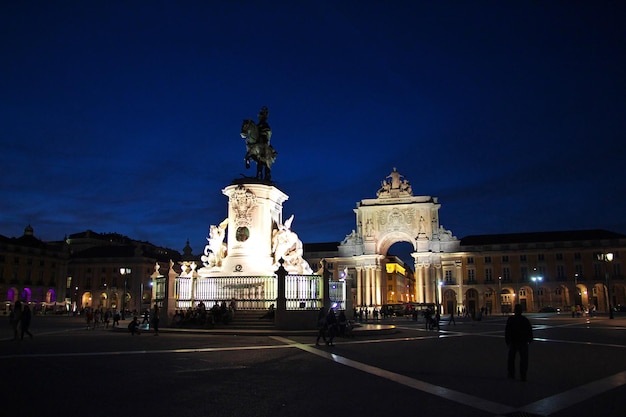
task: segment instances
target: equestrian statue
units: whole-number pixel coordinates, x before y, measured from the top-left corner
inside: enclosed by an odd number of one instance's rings
[[[240,134],[246,143],[246,149],[245,162],[246,168],[250,168],[250,160],[256,161],[257,166],[256,179],[271,181],[271,166],[275,161],[277,153],[270,143],[271,131],[269,124],[267,123],[268,113],[267,107],[263,106],[258,115],[258,124],[249,119],[244,120],[242,125]]]

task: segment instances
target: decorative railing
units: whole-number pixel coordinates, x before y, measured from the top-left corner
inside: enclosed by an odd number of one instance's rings
[[[207,308],[211,308],[214,304],[224,301],[228,304],[234,299],[239,310],[263,310],[276,303],[278,296],[277,276],[242,276],[240,277],[200,277],[196,278],[186,277],[177,277],[175,285],[175,304],[177,309],[185,309],[197,306],[201,300]],[[322,277],[315,275],[287,275],[285,279],[285,297],[287,310],[319,309],[323,304],[323,289]],[[345,308],[345,282],[331,283],[330,295],[331,301],[336,302],[340,308]]]

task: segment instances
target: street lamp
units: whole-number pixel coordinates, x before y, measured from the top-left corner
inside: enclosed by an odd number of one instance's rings
[[[123,267],[122,266],[119,270],[120,274],[124,277],[124,292],[122,300],[122,317],[124,320],[125,316],[126,307],[127,289],[127,283],[128,277],[132,272],[131,268]]]
[[[79,287],[77,286],[75,286],[74,299],[74,306],[73,313],[77,313],[76,312],[78,309],[78,304],[79,306],[78,299],[78,293]]]
[[[502,278],[503,277],[499,276],[499,291],[498,295],[499,299],[499,310],[501,315],[503,314],[502,307]]]
[[[531,279],[535,284],[536,288],[537,304],[537,311],[539,311],[539,307],[538,288],[538,283],[542,281],[543,277],[539,276],[535,276],[531,277]]]
[[[605,262],[605,267],[606,292],[607,301],[607,305],[609,312],[609,318],[614,320],[614,315],[612,306],[611,302],[610,277],[608,266],[609,263],[613,261],[614,254],[609,252],[610,253],[604,253],[598,254],[598,259]]]

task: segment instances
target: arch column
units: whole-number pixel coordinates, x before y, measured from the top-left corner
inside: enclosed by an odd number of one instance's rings
[[[424,302],[435,302],[434,297],[433,281],[431,275],[431,264],[422,264],[421,273],[422,271],[423,280],[425,289],[424,292],[425,297],[424,298]]]
[[[364,296],[363,293],[364,289],[363,274],[363,268],[361,267],[356,267],[356,280],[357,294],[356,305],[358,306],[362,306],[363,304],[363,300]]]
[[[382,273],[380,265],[379,267],[378,265],[375,269],[375,285],[374,292],[375,298],[373,304],[376,306],[382,306],[381,297]]]
[[[370,265],[366,267],[365,280],[365,297],[363,305],[366,307],[370,305],[372,300],[372,296],[373,274],[373,269]]]

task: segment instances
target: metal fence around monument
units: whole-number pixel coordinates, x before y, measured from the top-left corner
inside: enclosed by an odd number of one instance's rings
[[[265,310],[272,304],[277,304],[277,276],[243,276],[241,277],[200,277],[196,278],[186,277],[176,277],[175,291],[176,309],[184,309],[196,307],[201,301],[209,308],[215,304],[224,301],[228,304],[232,299],[236,300],[237,310]],[[317,275],[287,275],[285,279],[285,294],[287,310],[319,309],[323,304],[322,277]],[[343,300],[337,300],[343,305]]]

